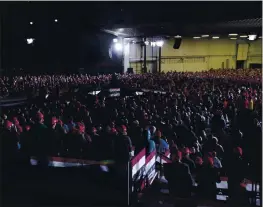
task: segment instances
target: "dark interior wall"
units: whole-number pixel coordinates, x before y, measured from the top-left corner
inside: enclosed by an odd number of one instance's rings
[[[3,53],[1,54],[2,64],[3,68],[10,73],[14,73],[14,67],[16,70],[16,74],[22,67],[24,72],[36,73],[67,72],[77,72],[79,67],[88,69],[94,65],[105,61],[109,61],[108,48],[114,36],[104,33],[97,27],[72,19],[58,18],[58,23],[53,22],[56,16],[47,16],[46,13],[47,8],[41,13],[29,15],[23,15],[23,12],[27,13],[29,11],[25,10],[20,13],[13,9],[12,4],[7,7],[4,10],[1,21],[2,48]],[[35,38],[35,41],[33,45],[26,45],[26,38],[30,37]],[[30,21],[34,21],[33,25],[28,24]]]

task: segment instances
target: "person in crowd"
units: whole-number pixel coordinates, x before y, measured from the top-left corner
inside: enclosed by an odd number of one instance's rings
[[[135,154],[145,147],[148,154],[156,150],[162,151],[170,148],[172,154],[182,149],[185,162],[191,161],[188,166],[191,172],[196,164],[196,172],[201,185],[200,189],[211,188],[201,174],[208,172],[210,181],[214,181],[212,172],[220,166],[214,158],[218,157],[225,171],[229,174],[230,190],[233,194],[238,183],[242,178],[241,174],[246,172],[248,163],[251,171],[260,178],[261,160],[261,150],[262,122],[262,84],[261,80],[262,70],[223,70],[222,69],[198,72],[173,72],[157,74],[115,74],[120,88],[135,88],[139,87],[148,91],[139,96],[116,97],[108,98],[98,95],[94,97],[84,95],[83,86],[109,86],[113,75],[99,75],[95,76],[70,74],[52,75],[5,77],[0,77],[0,95],[4,96],[13,90],[17,93],[35,93],[40,89],[44,91],[49,90],[50,98],[33,98],[22,106],[3,107],[1,120],[0,133],[7,137],[11,136],[17,138],[7,139],[1,139],[15,154],[17,150],[25,154],[39,157],[43,164],[46,157],[56,151],[62,151],[64,156],[77,157],[84,157],[90,159],[104,159],[111,155],[107,151],[112,151],[116,160],[126,164],[130,158],[131,148],[135,148]],[[59,97],[52,96],[52,91],[59,88],[61,92]],[[5,124],[9,121],[13,122],[11,131],[6,129]],[[65,86],[71,90],[66,94],[61,93]],[[158,141],[167,139],[168,144],[163,142],[163,147]],[[203,164],[197,165],[199,158],[204,160]],[[52,117],[56,118],[56,123],[52,122]],[[155,91],[163,89],[162,94]],[[54,145],[54,140],[61,140]],[[187,147],[191,153],[186,153]],[[209,160],[213,161],[212,168]],[[240,147],[242,156],[238,152]],[[208,153],[215,152],[214,156]],[[31,128],[28,132],[26,126]],[[19,150],[18,141],[21,146]],[[236,149],[234,154],[232,148]],[[202,194],[207,195],[208,191]],[[75,90],[79,86],[79,91]]]
[[[157,131],[155,140],[155,144],[156,146],[157,152],[161,153],[165,153],[168,149],[169,151],[169,144],[162,138],[162,134],[161,131]]]
[[[182,162],[182,151],[178,151],[173,154],[172,155],[172,163],[168,163],[164,164],[164,173],[166,180],[167,178],[170,194],[174,196],[183,198],[187,198],[191,197],[191,193],[193,184],[193,180],[192,175],[189,168],[187,164],[183,163]]]
[[[208,199],[215,200],[216,196],[216,182],[220,181],[219,180],[219,175],[214,166],[213,158],[210,156],[206,156],[204,163],[200,167],[196,176],[196,181],[198,185],[198,190],[197,190],[199,198],[204,199]]]
[[[243,151],[241,147],[235,147],[233,150],[232,155],[228,158],[227,162],[228,166],[227,168],[228,182],[229,196],[231,201],[232,200],[233,202],[237,202],[242,194],[242,190],[240,187],[240,185],[241,183],[248,174],[248,167],[247,163],[243,160]]]
[[[217,154],[214,150],[211,154],[211,156],[213,159],[214,168],[219,169],[223,168],[222,167],[221,161],[220,160],[217,156]]]
[[[190,149],[188,147],[184,147],[186,148],[183,148],[183,153],[182,162],[188,165],[191,172],[195,172],[195,167],[196,169],[195,163],[190,157]]]
[[[130,160],[132,153],[131,155],[132,149],[132,144],[131,139],[128,135],[126,126],[122,125],[119,130],[119,134],[114,141],[114,145],[115,159],[118,163],[126,163]]]

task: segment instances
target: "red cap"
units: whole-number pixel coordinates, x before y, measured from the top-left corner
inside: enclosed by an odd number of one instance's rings
[[[32,128],[28,125],[25,126],[26,131],[28,131]]]
[[[203,159],[200,157],[196,157],[196,161],[195,159],[196,164],[201,165],[203,164]]]
[[[92,132],[95,133],[97,132],[97,129],[94,127],[92,127]]]
[[[208,165],[213,166],[214,166],[214,161],[212,157],[208,157],[207,159],[208,163]]]
[[[176,154],[176,156],[180,159],[182,159],[182,152],[181,151],[177,151]]]
[[[55,125],[58,121],[56,117],[52,117],[52,122],[51,120],[52,125]]]
[[[122,125],[121,128],[122,131],[125,132],[127,131],[127,127],[124,125]]]
[[[5,122],[5,127],[8,129],[12,127],[13,123],[8,120]]]
[[[117,130],[114,128],[112,128],[111,131],[111,133],[115,133],[113,134],[117,133]]]
[[[187,147],[186,146],[183,150],[184,154],[190,154],[190,149]]]
[[[41,112],[37,112],[36,117],[40,119],[43,119],[44,117],[44,116]]]
[[[83,123],[79,122],[78,121],[77,126],[79,130],[79,132],[84,133],[85,131],[85,127]]]
[[[240,156],[242,156],[243,152],[242,148],[240,147],[236,147],[234,150],[234,152],[238,154]]]

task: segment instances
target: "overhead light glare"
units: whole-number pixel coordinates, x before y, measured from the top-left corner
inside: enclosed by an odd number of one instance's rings
[[[118,39],[114,38],[113,41],[115,43],[119,42],[118,41]]]
[[[123,47],[122,49],[122,44],[118,43],[115,43],[115,50],[118,51],[122,51]]]
[[[30,25],[33,25],[33,22],[31,20]]]
[[[158,47],[162,47],[164,43],[163,41],[157,41],[156,44]]]
[[[196,39],[200,39],[202,37],[196,37],[198,36],[192,38]]]
[[[241,35],[240,38],[247,38],[249,36],[245,35]]]
[[[213,37],[211,38],[213,39],[219,39],[221,37],[215,36]]]
[[[154,47],[156,46],[156,42],[151,42],[151,46]]]
[[[33,38],[28,38],[26,39],[27,43],[28,44],[33,44],[35,39]]]
[[[175,35],[177,36],[174,36],[174,38],[181,38],[183,37],[179,35]]]
[[[238,38],[229,38],[232,40],[236,40]]]
[[[262,36],[257,37],[261,39],[262,39]]]
[[[149,41],[145,41],[145,45],[149,46],[147,45],[149,45]]]
[[[256,39],[257,35],[248,35],[248,39],[252,41]]]
[[[233,34],[229,34],[229,36],[237,36],[239,34],[231,33]]]
[[[201,35],[201,37],[206,38],[204,37],[209,37],[209,35]]]

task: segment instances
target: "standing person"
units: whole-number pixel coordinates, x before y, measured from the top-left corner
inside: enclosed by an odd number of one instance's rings
[[[219,179],[218,174],[214,166],[213,158],[209,156],[205,158],[205,161],[203,165],[201,165],[196,176],[196,181],[198,184],[198,193],[200,198],[210,199],[214,200],[216,197],[216,183],[218,180]]]
[[[190,198],[191,196],[192,187],[194,182],[188,165],[184,163],[182,163],[182,153],[181,151],[177,151],[172,154],[172,163],[165,163],[164,166],[164,173],[165,177],[168,181],[169,190],[171,194],[177,197],[184,198]]]
[[[131,158],[132,146],[131,138],[129,137],[127,133],[127,129],[126,126],[122,125],[120,129],[120,135],[116,137],[115,141],[114,139],[114,144],[115,158],[118,163],[123,164],[127,163],[130,159]]]
[[[241,193],[240,183],[242,182],[246,175],[247,170],[247,166],[243,159],[243,151],[241,147],[235,147],[233,151],[233,152],[232,156],[228,158],[228,164],[226,169],[227,171],[228,178],[229,194],[230,200],[232,200],[234,204],[235,203],[240,201],[240,197]]]
[[[43,166],[47,166],[48,164],[48,159],[47,161],[48,153],[50,150],[50,138],[48,135],[48,129],[46,125],[44,123],[44,116],[41,112],[37,112],[36,117],[36,124],[34,125],[33,126],[30,132],[31,132],[33,144],[32,143],[33,150],[32,148],[33,156],[37,156],[39,163],[39,165]]]

